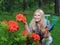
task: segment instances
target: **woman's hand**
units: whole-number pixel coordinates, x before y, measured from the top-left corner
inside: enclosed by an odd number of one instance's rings
[[[28,25],[26,21],[24,24],[24,25]]]
[[[44,38],[48,38],[50,34],[49,32],[44,34]]]
[[[26,29],[29,33],[30,32],[27,22],[24,23],[25,27],[25,31]]]

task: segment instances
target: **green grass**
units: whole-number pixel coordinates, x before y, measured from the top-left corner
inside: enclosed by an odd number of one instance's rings
[[[59,20],[58,20],[54,28],[51,32],[52,38],[53,36],[53,41],[52,45],[59,45],[60,43],[60,20]],[[15,15],[0,15],[0,21],[5,20],[15,20]],[[31,20],[33,16],[34,15],[25,15],[27,19],[27,20],[28,25]],[[21,23],[19,24],[21,25],[20,29],[23,30],[24,28],[23,29],[24,25]],[[52,17],[52,15],[50,18],[51,21]],[[60,15],[59,18],[60,19]]]
[[[53,42],[52,45],[59,45],[60,43],[60,16],[59,19],[54,28],[51,32],[53,38]]]

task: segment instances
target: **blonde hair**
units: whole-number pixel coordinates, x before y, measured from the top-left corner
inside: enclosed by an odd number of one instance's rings
[[[42,17],[40,23],[42,31],[43,33],[45,31],[46,23],[46,22],[45,18],[44,13],[41,9],[37,9],[34,13],[34,14],[38,12],[41,16]],[[29,26],[33,28],[33,30],[36,30],[36,24],[34,18],[33,18],[29,25]]]

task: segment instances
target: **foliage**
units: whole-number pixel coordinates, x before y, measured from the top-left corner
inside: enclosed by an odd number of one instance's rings
[[[34,33],[32,34],[27,31],[28,30],[22,30],[20,33],[20,29],[21,29],[18,23],[22,21],[23,25],[24,24],[26,20],[24,19],[26,19],[25,16],[24,16],[21,14],[19,14],[16,16],[16,19],[22,19],[20,20],[15,21],[13,20],[8,20],[10,21],[5,20],[1,21],[0,24],[0,45],[24,45],[28,44],[27,45],[31,44],[36,45],[34,44],[38,45],[38,42],[40,39],[39,35],[38,35]],[[21,18],[17,17],[17,16],[21,16],[21,15],[23,16]],[[35,36],[36,37],[31,37],[31,36]],[[9,44],[7,44],[7,43],[8,43]]]
[[[23,8],[24,10],[23,6],[24,8],[23,1],[24,0],[0,0],[0,10],[4,12],[6,11],[9,12],[15,12],[20,11],[24,11]],[[33,10],[34,12],[34,9],[40,8],[38,5],[39,0],[27,0],[27,4],[28,6],[26,10]],[[43,5],[42,9],[47,10],[46,12],[49,11],[54,11],[53,7],[54,9],[54,5],[51,4],[54,4],[54,1],[52,1],[46,0],[48,1],[43,0]],[[47,7],[46,8],[46,6],[47,6]]]

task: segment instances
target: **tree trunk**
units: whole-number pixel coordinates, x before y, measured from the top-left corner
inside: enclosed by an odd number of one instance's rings
[[[60,13],[60,0],[59,1],[59,15]]]
[[[28,6],[27,1],[28,0],[23,0],[23,10],[26,10]]]
[[[60,0],[55,0],[55,15],[59,15],[60,11]]]
[[[14,0],[4,0],[4,3],[5,11],[9,12],[10,10],[11,12],[11,7],[13,6]]]
[[[41,9],[43,6],[43,0],[39,0],[38,4]]]

